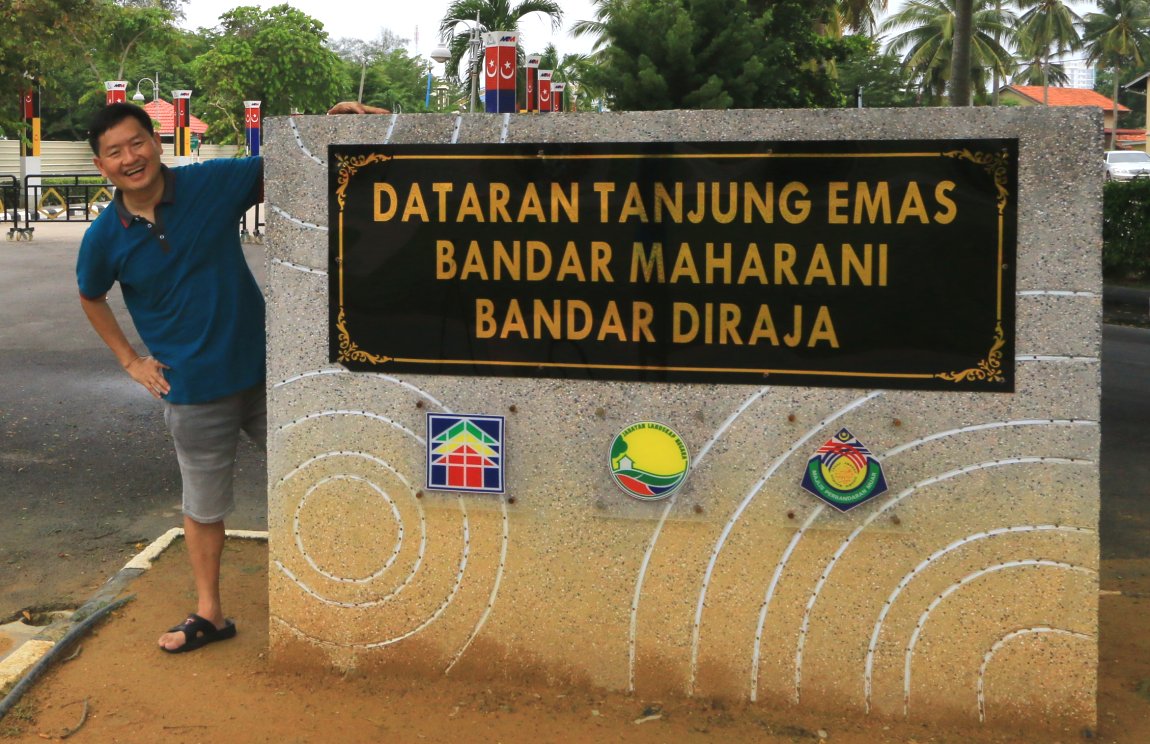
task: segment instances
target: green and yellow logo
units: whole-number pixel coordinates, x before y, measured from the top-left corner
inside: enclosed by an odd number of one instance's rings
[[[682,485],[689,471],[690,462],[688,450],[681,437],[671,428],[656,422],[639,422],[626,427],[614,439],[611,446],[610,463],[613,478],[618,486],[626,493],[634,498],[646,501],[654,501],[666,498]]]

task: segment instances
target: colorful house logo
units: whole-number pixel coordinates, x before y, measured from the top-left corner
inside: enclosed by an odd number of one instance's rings
[[[504,472],[505,459],[504,444],[504,418],[495,416],[461,415],[428,413],[427,418],[427,489],[435,490],[503,493],[505,489]]]
[[[656,422],[640,422],[624,428],[612,441],[610,456],[610,466],[614,481],[623,491],[634,498],[646,501],[655,501],[669,497],[685,480],[689,470],[690,460],[687,448],[681,437],[671,428]]]
[[[866,447],[844,427],[833,437],[825,442],[808,461],[802,482],[801,487],[832,506],[844,512],[886,491],[888,487],[881,465]]]

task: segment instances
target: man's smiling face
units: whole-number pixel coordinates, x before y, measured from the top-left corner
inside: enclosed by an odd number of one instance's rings
[[[100,172],[118,189],[126,193],[143,193],[155,188],[159,185],[162,148],[158,134],[150,135],[137,119],[128,117],[102,134],[99,139],[99,155],[92,160]]]

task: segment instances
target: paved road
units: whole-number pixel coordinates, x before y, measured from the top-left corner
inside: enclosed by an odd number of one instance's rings
[[[1105,325],[1103,335],[1102,396],[1102,441],[1101,474],[1102,503],[1100,533],[1103,558],[1150,558],[1150,329]]]
[[[74,262],[83,224],[54,224],[38,226],[34,242],[0,242],[0,623],[29,606],[75,606],[124,564],[137,543],[148,542],[179,522],[179,476],[158,404],[131,382],[89,327],[75,298]],[[1106,325],[1103,343],[1102,543],[1104,557],[1150,557],[1150,426],[1150,330]],[[240,507],[228,526],[249,529],[266,528],[266,486],[263,456],[247,443],[241,451],[237,489]],[[257,245],[247,249],[258,278],[262,278],[262,253]],[[110,302],[129,329],[117,291]]]
[[[159,404],[128,378],[88,324],[76,298],[74,267],[83,223],[38,225],[33,242],[0,242],[0,623],[28,606],[77,605],[125,563],[138,542],[149,542],[179,522],[180,481]],[[262,453],[246,442],[240,454],[237,493],[240,506],[227,526],[245,529],[266,529],[265,465]],[[109,300],[126,330],[132,327],[117,289]],[[262,250],[257,245],[247,250],[262,279]]]

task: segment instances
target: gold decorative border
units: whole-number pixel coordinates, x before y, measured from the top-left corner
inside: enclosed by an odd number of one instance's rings
[[[985,359],[980,361],[976,367],[964,370],[937,374],[936,377],[953,382],[967,381],[1005,382],[1005,378],[1002,373],[1002,349],[1005,344],[1005,340],[1001,319],[996,323],[996,330],[992,345]]]
[[[337,259],[340,284],[339,312],[336,327],[339,331],[339,354],[335,362],[355,361],[379,365],[397,361],[428,364],[453,364],[466,363],[478,366],[500,366],[545,368],[616,369],[748,373],[760,372],[765,377],[774,374],[899,379],[941,379],[953,382],[974,381],[1001,383],[1006,382],[1002,369],[1002,352],[1005,342],[1002,320],[1003,220],[1011,195],[1007,187],[1009,152],[1005,149],[996,152],[974,151],[964,149],[938,152],[830,154],[808,153],[751,153],[749,157],[917,157],[932,156],[966,160],[982,167],[993,179],[997,194],[999,258],[998,265],[998,310],[994,337],[986,358],[966,370],[936,373],[880,373],[808,370],[679,367],[596,364],[577,365],[531,362],[427,359],[404,359],[372,354],[360,348],[349,336],[343,304],[343,239],[342,220],[347,190],[351,179],[360,168],[397,159],[418,159],[422,157],[373,153],[363,156],[335,155],[338,170],[336,195],[339,206],[339,255]],[[539,154],[496,156],[427,156],[430,160],[445,157],[457,159],[591,159],[604,156],[544,156]],[[708,158],[716,155],[700,153],[689,155],[664,155],[671,158]],[[640,159],[659,155],[623,154],[614,158]],[[723,158],[740,157],[737,153],[717,154]]]
[[[385,364],[393,360],[389,357],[375,355],[361,349],[351,340],[346,323],[345,311],[341,306],[336,325],[339,332],[339,355],[336,360],[339,364],[347,361],[364,362],[375,364]]]
[[[372,153],[362,157],[336,156],[336,161],[338,172],[337,180],[339,184],[336,192],[341,214],[345,205],[347,187],[349,186],[351,177],[361,168],[375,163],[386,162],[392,160],[392,156],[381,153]]]
[[[1009,155],[1007,151],[1003,150],[996,153],[980,152],[973,152],[967,149],[942,152],[943,157],[967,160],[983,167],[993,178],[998,194],[997,202],[999,216],[1003,215],[1010,196],[1007,186],[1009,176],[1007,166]]]

